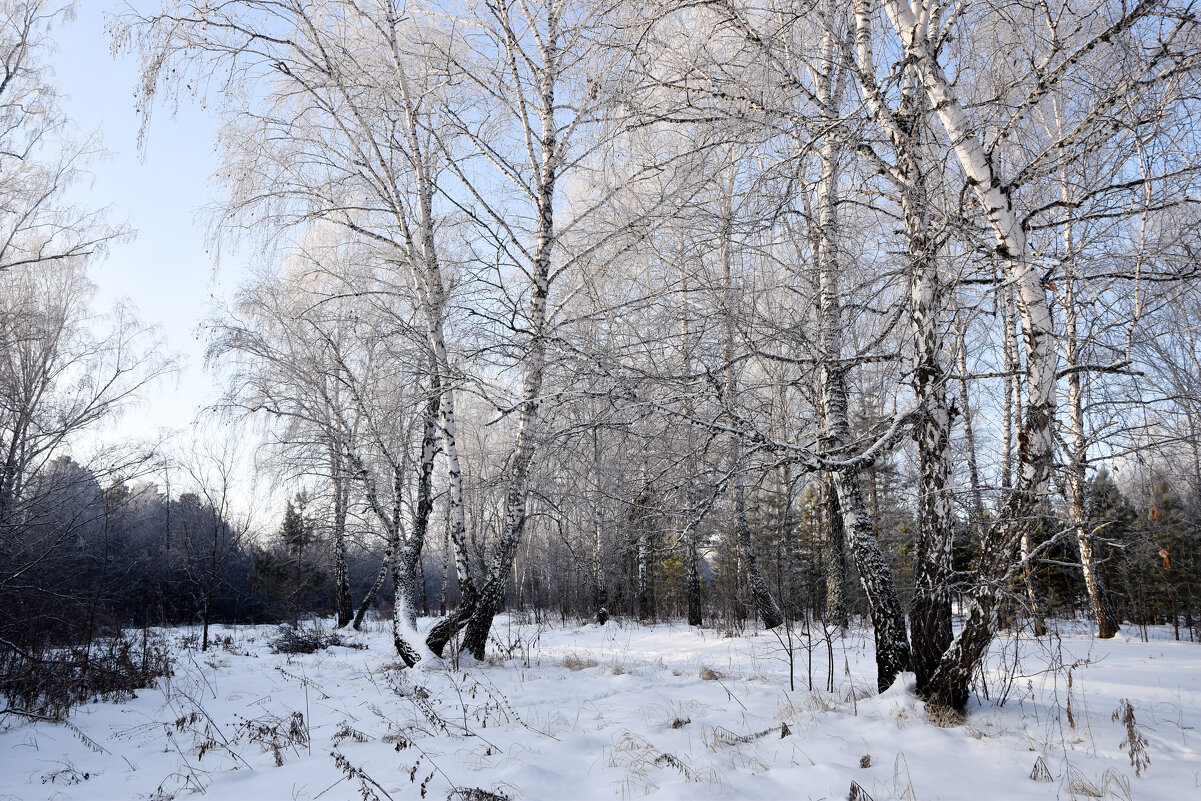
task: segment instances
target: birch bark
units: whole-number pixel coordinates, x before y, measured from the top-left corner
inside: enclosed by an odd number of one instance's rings
[[[971,674],[984,655],[998,625],[1003,582],[1013,563],[1012,555],[1024,535],[1028,537],[1047,489],[1054,446],[1057,355],[1050,304],[1029,250],[1026,234],[1014,209],[1010,188],[1000,179],[954,88],[940,65],[934,38],[938,33],[945,4],[931,0],[911,5],[897,0],[881,0],[907,57],[913,61],[932,109],[940,121],[955,156],[984,211],[994,235],[996,254],[1004,263],[1018,299],[1026,357],[1027,402],[1018,446],[1018,474],[1014,490],[998,525],[991,527],[983,544],[980,562],[981,579],[974,591],[964,627],[943,656],[929,685],[928,699],[936,705],[961,709],[966,702]]]
[[[918,455],[917,524],[914,570],[914,596],[910,611],[912,658],[918,695],[924,694],[937,664],[952,638],[951,596],[954,525],[949,494],[951,473],[950,448],[951,412],[947,397],[947,375],[943,363],[943,329],[948,325],[947,290],[939,270],[938,248],[931,219],[934,209],[921,146],[930,110],[912,67],[902,67],[899,78],[903,88],[897,110],[888,107],[877,82],[873,51],[871,0],[856,0],[855,9],[856,74],[874,117],[891,141],[897,159],[891,175],[899,191],[906,238],[910,292],[909,319],[912,344],[912,385],[919,414],[915,434]]]
[[[817,371],[822,413],[822,448],[826,453],[845,452],[852,444],[846,376],[849,365],[843,358],[843,317],[840,284],[839,176],[847,145],[836,135],[840,124],[839,107],[846,65],[842,57],[843,24],[827,24],[821,45],[822,61],[828,68],[816,76],[815,85],[822,130],[827,131],[818,144],[819,173],[815,192],[816,204],[815,251],[820,362]],[[841,470],[831,473],[847,545],[867,600],[876,640],[877,685],[880,692],[890,687],[899,673],[911,667],[911,657],[903,610],[896,592],[892,572],[874,534],[872,520],[859,485],[859,470]]]
[[[1098,637],[1105,639],[1113,638],[1121,628],[1109,597],[1102,566],[1097,555],[1087,513],[1088,442],[1084,412],[1084,388],[1080,354],[1082,342],[1079,333],[1079,310],[1077,298],[1078,269],[1076,264],[1075,237],[1070,214],[1063,233],[1065,251],[1063,283],[1063,303],[1065,334],[1065,367],[1068,372],[1068,411],[1070,435],[1069,459],[1065,485],[1068,509],[1081,559],[1081,567],[1092,612],[1098,627]],[[1060,181],[1066,201],[1070,190],[1066,181]]]
[[[543,15],[544,30],[536,37],[537,65],[531,70],[532,85],[536,95],[530,103],[535,112],[537,126],[522,110],[521,121],[534,181],[536,228],[529,269],[529,292],[527,330],[517,432],[506,481],[504,521],[474,608],[466,621],[463,648],[482,660],[491,625],[503,599],[506,581],[524,531],[527,509],[527,487],[540,425],[541,394],[547,355],[547,305],[551,283],[551,265],[558,239],[555,224],[555,195],[564,142],[556,118],[556,91],[562,78],[564,31],[561,26],[561,6],[552,0],[536,10]],[[509,62],[534,62],[517,37],[506,6],[491,9],[496,14]],[[520,88],[521,79],[514,73],[514,78]]]

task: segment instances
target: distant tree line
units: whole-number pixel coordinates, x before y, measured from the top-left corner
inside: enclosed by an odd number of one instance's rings
[[[30,648],[78,644],[118,633],[122,628],[227,623],[292,622],[329,613],[333,607],[330,549],[317,521],[289,501],[280,528],[262,534],[226,517],[202,493],[186,491],[171,498],[147,480],[102,482],[87,469],[65,456],[56,458],[37,476],[38,498],[23,507],[21,521],[4,520],[0,528],[0,636],[7,642]],[[378,556],[357,550],[350,557],[356,590],[372,580]]]

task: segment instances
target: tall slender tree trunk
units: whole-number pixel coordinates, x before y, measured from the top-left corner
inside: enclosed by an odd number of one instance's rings
[[[738,545],[741,551],[754,607],[767,630],[774,628],[784,623],[784,618],[763,574],[753,543],[746,507],[746,479],[742,459],[743,454],[741,435],[732,432],[729,442],[730,469],[733,473],[731,492]],[[725,369],[724,402],[731,416],[736,411],[738,384],[735,365],[734,338],[735,289],[732,274],[732,208],[727,204],[721,247],[722,277],[725,298],[724,321],[724,351]],[[733,204],[734,182],[732,175],[726,190],[727,203]]]
[[[698,501],[698,456],[694,430],[691,419],[695,410],[690,395],[686,395],[685,406],[689,421],[685,423],[686,434],[687,466],[685,497],[685,506],[689,511],[681,536],[684,547],[685,571],[685,599],[687,620],[690,626],[700,626],[703,622],[703,599],[700,566],[699,528],[702,520],[694,511]],[[685,268],[685,248],[682,238],[680,242],[679,318],[680,375],[693,376],[692,341],[692,322],[689,315],[688,276]]]
[[[1020,413],[1022,401],[1021,383],[1017,372],[1020,359],[1017,346],[1012,291],[1008,288],[1001,288],[999,292],[999,308],[1002,319],[1002,350],[1003,392],[1004,396],[1000,488],[1000,503],[1002,507],[1009,503],[1012,490],[1015,459],[1015,430],[1020,427]]]
[[[1071,440],[1066,481],[1066,501],[1081,559],[1081,566],[1091,610],[1098,627],[1098,637],[1105,639],[1113,638],[1119,630],[1119,621],[1108,594],[1102,565],[1098,557],[1088,519],[1086,506],[1088,458],[1088,443],[1084,413],[1084,395],[1083,378],[1079,370],[1081,343],[1078,330],[1078,309],[1076,300],[1077,274],[1073,225],[1070,217],[1064,231],[1065,265],[1063,305],[1065,332],[1065,366],[1068,370],[1068,409]],[[1061,181],[1065,199],[1070,199],[1066,181]]]
[[[1003,504],[1008,504],[1013,489],[1016,454],[1014,447],[1015,434],[1021,427],[1023,402],[1022,397],[1022,384],[1018,372],[1020,357],[1016,330],[1015,303],[1012,291],[1007,288],[1001,292],[1001,306],[1004,323],[1003,346],[1003,363],[1005,398],[1001,485]],[[1017,545],[1017,551],[1021,566],[1021,580],[1031,614],[1032,627],[1036,636],[1043,636],[1047,633],[1042,600],[1035,583],[1031,555],[1033,526],[1027,526],[1021,530]]]
[[[636,526],[637,588],[636,594],[638,609],[638,617],[641,622],[648,622],[653,618],[651,580],[651,565],[650,524],[644,508],[638,516],[632,515],[632,522]]]
[[[404,137],[411,159],[417,196],[417,215],[413,220],[403,212],[404,202],[396,202],[396,221],[404,242],[408,265],[421,308],[427,344],[432,358],[431,381],[433,396],[437,398],[438,434],[447,467],[448,524],[461,598],[459,605],[433,627],[426,638],[426,647],[440,658],[447,643],[473,611],[477,594],[467,541],[461,470],[456,437],[455,381],[445,335],[447,291],[435,235],[436,219],[433,206],[436,189],[437,156],[429,152],[420,131],[424,125],[419,122],[419,101],[411,96],[400,27],[404,25],[404,14],[389,10],[387,14],[394,77],[403,99],[403,120],[397,132]],[[404,192],[395,186],[393,192],[401,196]]]
[[[592,430],[593,448],[593,470],[594,476],[592,566],[592,599],[593,613],[598,623],[603,624],[607,622],[609,615],[607,604],[607,587],[603,556],[604,528],[604,512],[602,474],[602,452],[599,426]]]
[[[920,413],[915,435],[918,457],[917,539],[915,548],[914,593],[910,614],[911,640],[917,694],[924,696],[942,655],[953,638],[951,606],[954,528],[949,492],[951,417],[946,391],[947,376],[943,364],[942,329],[946,322],[945,289],[938,269],[936,247],[929,227],[929,202],[924,171],[918,153],[920,129],[925,120],[924,105],[911,88],[906,94],[907,106],[900,116],[908,141],[898,144],[899,170],[905,181],[902,194],[909,253],[911,294],[911,325],[913,341],[913,387]]]
[[[976,441],[967,375],[968,368],[966,356],[966,324],[958,320],[956,352],[959,377],[960,414],[964,437],[965,459],[968,471],[970,497],[969,518],[977,545],[983,541],[985,532],[985,510],[983,498],[983,490],[978,465]]]
[[[844,24],[830,22],[822,44],[823,62],[832,66],[817,82],[816,92],[831,133],[823,137],[819,146],[819,175],[816,189],[817,221],[815,234],[818,301],[818,342],[821,359],[817,372],[823,414],[822,447],[827,454],[843,452],[852,445],[846,375],[849,366],[843,361],[843,318],[839,282],[841,267],[839,255],[839,174],[845,146],[833,132],[839,120],[838,106],[845,69],[842,54]],[[874,534],[873,523],[860,488],[858,470],[833,471],[833,483],[838,499],[847,546],[866,597],[875,634],[878,689],[882,691],[890,687],[898,674],[912,665],[904,614],[896,590],[891,570]],[[841,11],[827,11],[837,16]]]
[[[334,505],[333,514],[334,575],[336,627],[341,629],[353,621],[354,613],[350,595],[346,540],[346,526],[349,498],[349,482],[344,473],[341,454],[331,446],[329,456]]]
[[[700,571],[700,561],[697,525],[690,523],[685,532],[686,558],[686,596],[687,618],[689,626],[700,626],[703,622],[703,601]]]

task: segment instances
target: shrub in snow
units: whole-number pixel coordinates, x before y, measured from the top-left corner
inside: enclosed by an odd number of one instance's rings
[[[334,646],[358,649],[364,649],[366,645],[345,640],[337,631],[326,631],[319,627],[297,627],[281,625],[277,634],[269,643],[272,652],[278,654],[309,654]]]
[[[145,634],[139,639],[123,633],[87,645],[60,648],[20,647],[10,643],[0,651],[0,696],[6,703],[5,712],[26,717],[64,720],[74,706],[93,699],[124,700],[134,696],[136,691],[149,686],[159,677],[172,675],[172,663],[168,648],[161,638]]]

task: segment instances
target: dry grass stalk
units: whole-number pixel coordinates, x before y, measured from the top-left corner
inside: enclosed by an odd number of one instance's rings
[[[1127,751],[1137,776],[1141,776],[1142,771],[1148,767],[1151,761],[1147,750],[1149,743],[1145,736],[1139,731],[1133,708],[1128,699],[1122,699],[1111,718],[1115,722],[1119,721],[1126,727],[1126,738],[1120,743],[1120,748]]]

